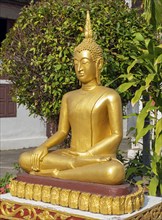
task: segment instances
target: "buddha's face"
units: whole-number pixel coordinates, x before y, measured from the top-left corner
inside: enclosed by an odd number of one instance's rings
[[[76,74],[78,79],[83,83],[87,83],[95,79],[96,79],[96,77],[97,65],[95,61],[93,61],[90,51],[86,50],[84,50],[80,52],[76,51],[74,54],[74,62]]]

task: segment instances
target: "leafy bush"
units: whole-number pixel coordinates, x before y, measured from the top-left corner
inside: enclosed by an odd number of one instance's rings
[[[131,184],[139,184],[143,186],[145,190],[145,192],[148,192],[148,187],[150,180],[151,179],[153,175],[152,174],[151,169],[150,167],[145,165],[143,159],[143,154],[141,151],[137,151],[137,152],[134,158],[132,159],[128,159],[124,152],[118,151],[117,158],[118,159],[124,164],[126,173],[125,180]]]
[[[7,172],[4,177],[1,177],[0,180],[0,194],[3,194],[9,192],[9,185],[10,181],[13,177],[13,175]]]
[[[120,92],[124,92],[132,87],[136,90],[135,94],[131,101],[133,105],[137,103],[141,98],[144,106],[137,118],[136,129],[136,143],[144,136],[146,135],[148,131],[152,131],[152,145],[151,168],[152,174],[149,185],[149,193],[152,195],[162,195],[162,141],[162,118],[157,115],[162,113],[162,44],[156,45],[155,44],[152,39],[145,39],[140,32],[136,33],[133,41],[136,48],[139,52],[138,56],[134,56],[134,61],[129,65],[127,69],[127,73],[123,77],[128,79],[128,82],[120,85],[119,90]],[[145,125],[145,119],[148,117],[154,123]],[[142,71],[136,72],[134,68],[138,65]],[[144,97],[149,97],[148,101],[145,100]]]
[[[73,55],[74,47],[80,43],[84,37],[84,27],[87,9],[91,10],[90,11],[94,34],[96,41],[103,48],[105,64],[102,76],[102,84],[106,86],[111,85],[114,89],[126,80],[118,76],[125,73],[127,66],[131,63],[133,56],[137,54],[137,51],[131,49],[133,36],[134,32],[140,31],[144,36],[148,36],[151,32],[151,28],[147,26],[145,21],[140,17],[136,11],[127,7],[124,0],[118,1],[110,0],[104,1],[92,0],[94,1],[80,0],[65,0],[61,1],[53,0],[42,0],[34,4],[32,3],[27,7],[23,8],[21,14],[12,30],[10,31],[2,45],[0,57],[3,60],[1,74],[7,74],[13,85],[13,93],[16,101],[20,104],[26,105],[31,114],[35,114],[52,121],[57,116],[60,108],[60,104],[63,94],[71,90],[78,88],[78,82],[75,76],[73,65]],[[122,95],[123,103],[126,103],[132,96],[135,90],[131,89]]]
[[[6,172],[5,175],[0,178],[0,194],[8,193],[9,191],[10,185],[9,187],[11,179],[15,178],[15,175],[11,174],[13,173]],[[18,163],[14,163],[13,165],[13,169],[20,173],[22,171]]]
[[[145,166],[143,162],[143,157],[141,153],[141,152],[138,151],[134,158],[135,159],[132,159],[128,161],[128,160],[124,162],[124,164],[126,167],[126,180],[132,183],[133,183],[137,182],[137,178],[143,178],[145,176],[149,177],[150,179],[151,175],[151,171],[150,167]]]

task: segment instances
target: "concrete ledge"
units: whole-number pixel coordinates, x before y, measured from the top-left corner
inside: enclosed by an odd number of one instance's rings
[[[22,138],[8,139],[2,139],[0,143],[1,143],[1,150],[4,150],[19,149],[32,147],[36,147],[43,143],[47,138],[46,136],[41,136],[43,137],[34,137],[24,138],[26,137]]]
[[[73,219],[82,219],[86,220],[91,219],[106,220],[126,220],[124,219],[131,220],[135,220],[139,219],[146,220],[150,219],[153,220],[161,220],[162,218],[162,198],[160,197],[146,196],[145,198],[145,202],[144,206],[140,211],[134,212],[130,214],[120,215],[105,215],[92,213],[73,209],[50,204],[46,203],[33,201],[24,199],[17,198],[12,196],[9,193],[7,194],[0,195],[0,218],[7,219],[11,219],[17,215],[21,212],[26,209],[26,218],[29,219],[33,219],[30,217],[34,214],[38,219],[45,219],[45,214],[48,220],[49,219],[56,219],[56,217],[62,219]],[[15,219],[21,219],[19,218],[14,218]],[[12,206],[12,211],[11,209]],[[50,217],[47,216],[52,216]]]

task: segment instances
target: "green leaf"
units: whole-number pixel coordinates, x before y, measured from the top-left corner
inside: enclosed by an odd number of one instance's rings
[[[61,67],[61,64],[59,64],[55,66],[55,68],[57,71],[61,69],[62,65]]]
[[[147,49],[148,49],[151,39],[146,39],[145,41],[145,45]]]
[[[139,62],[137,59],[135,60],[130,64],[132,65],[129,65],[127,69],[127,73],[129,74],[131,69]]]
[[[162,44],[160,44],[156,47],[162,48]]]
[[[136,82],[127,82],[129,83],[124,83],[118,87],[118,91],[121,93],[127,91],[131,86],[136,85]]]
[[[116,56],[120,59],[123,60],[128,60],[129,58],[130,57],[125,57],[125,56],[121,54],[117,54]]]
[[[148,74],[148,76],[147,76],[145,81],[146,83],[146,88],[148,88],[150,83],[151,81],[152,83],[153,78],[154,80],[155,74]]]
[[[162,148],[162,132],[157,138],[156,136],[155,145],[155,151],[159,156],[161,154]]]
[[[155,3],[155,13],[157,25],[157,27],[160,27],[161,29],[162,23],[162,15],[161,17],[162,13],[162,0],[157,0],[159,1],[154,1]]]
[[[154,176],[151,180],[149,186],[149,194],[152,196],[156,196],[157,188],[159,182],[157,176]]]
[[[136,185],[142,185],[144,182],[144,180],[140,180],[136,182]]]
[[[148,50],[149,54],[153,55],[154,53],[154,45],[153,40],[149,39],[146,39],[145,41],[145,45]]]
[[[157,158],[156,160],[157,156],[155,153],[153,158],[152,156],[152,158],[151,167],[152,171],[155,175],[159,175],[157,173]]]
[[[162,63],[162,54],[160,54],[156,60],[154,64],[155,65],[160,64],[158,63]]]
[[[137,133],[140,133],[144,126],[144,121],[147,116],[149,111],[150,111],[150,107],[152,107],[152,100],[151,100],[148,102],[147,103],[143,109],[142,109],[137,118],[136,126],[137,130]]]
[[[144,38],[141,33],[135,33],[134,36],[135,34],[135,39],[139,41],[144,41]]]
[[[148,71],[152,74],[152,73],[156,73],[156,71],[154,66],[151,62],[150,64],[148,64],[145,66]]]
[[[160,184],[160,193],[162,196],[162,181]]]
[[[158,137],[162,131],[162,118],[161,118],[157,121],[156,126],[156,137]]]
[[[136,144],[138,142],[140,138],[141,138],[145,135],[146,135],[148,131],[154,128],[154,125],[148,125],[148,126],[140,130],[141,131],[137,133],[136,140]]]
[[[142,93],[145,89],[145,86],[141,86],[140,89],[139,89],[135,92],[135,96],[132,98],[131,102],[133,106],[140,100]]]
[[[129,166],[126,172],[126,179],[128,179],[131,175],[135,173],[137,169],[136,167],[130,167],[129,169]]]

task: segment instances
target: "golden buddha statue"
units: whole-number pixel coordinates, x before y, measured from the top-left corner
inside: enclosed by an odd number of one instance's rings
[[[85,39],[75,48],[74,55],[74,62],[76,74],[77,77],[81,83],[81,88],[77,90],[66,93],[63,97],[61,106],[58,130],[55,134],[34,150],[21,154],[19,161],[20,166],[27,172],[34,175],[47,176],[63,179],[75,180],[85,182],[97,183],[114,185],[123,183],[125,176],[125,170],[123,165],[116,157],[117,150],[122,138],[122,112],[121,99],[117,92],[110,88],[107,88],[100,85],[100,73],[103,65],[102,50],[99,45],[96,44],[92,37],[92,32],[89,13],[88,11],[85,29]],[[67,136],[70,130],[72,136],[70,148],[66,149],[61,149],[50,152],[47,151],[50,148],[61,143]]]

